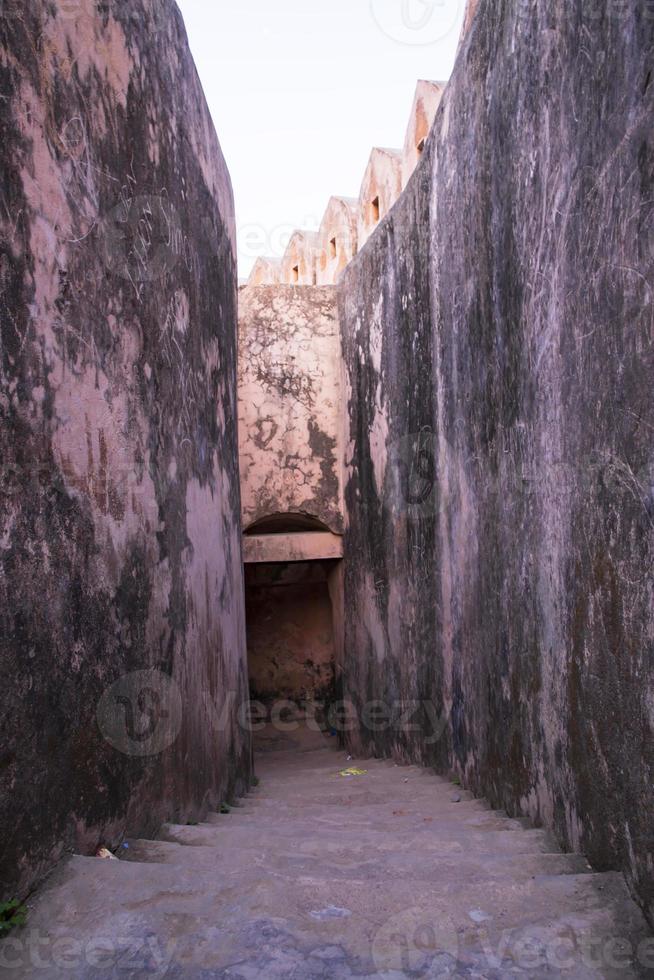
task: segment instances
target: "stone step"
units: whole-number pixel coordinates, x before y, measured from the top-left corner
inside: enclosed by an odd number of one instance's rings
[[[560,848],[551,834],[543,830],[522,831],[458,827],[454,821],[445,825],[439,822],[427,823],[403,829],[398,826],[383,828],[364,826],[357,828],[327,826],[313,821],[304,826],[299,822],[291,827],[283,824],[272,827],[269,821],[256,826],[247,826],[236,817],[221,817],[220,822],[199,824],[195,826],[165,824],[160,833],[161,839],[183,844],[230,847],[248,846],[252,839],[256,839],[263,845],[272,849],[292,845],[297,852],[306,853],[325,854],[345,848],[355,852],[360,849],[412,851],[430,853],[560,853]]]
[[[249,796],[233,807],[232,814],[268,819],[272,816],[285,815],[296,815],[301,810],[303,815],[320,815],[337,819],[345,814],[356,816],[369,809],[369,818],[375,820],[377,815],[412,815],[430,817],[452,816],[454,806],[457,813],[490,815],[509,822],[518,829],[534,829],[530,819],[523,817],[510,817],[505,811],[492,808],[487,801],[476,799],[455,786],[450,786],[444,797],[430,792],[415,796],[409,792],[398,798],[389,799],[388,794],[373,799],[369,793],[364,797],[348,794],[307,801],[307,793],[296,799]]]
[[[266,772],[260,775],[260,781],[254,795],[282,796],[286,799],[301,797],[307,786],[315,786],[325,789],[330,786],[335,793],[365,792],[378,793],[388,792],[391,787],[410,786],[414,793],[425,792],[446,792],[455,787],[453,783],[430,772],[425,776],[410,769],[395,767],[389,768],[375,759],[370,762],[351,760],[344,756],[332,758],[329,765],[309,767],[298,771],[297,776],[278,780],[273,771],[270,775]],[[350,768],[364,770],[360,775],[340,775]]]
[[[358,764],[331,748],[304,753],[271,753],[260,767],[263,784],[229,814],[213,814],[201,825],[164,825],[158,841],[131,840],[118,861],[76,857],[61,866],[31,908],[28,929],[12,934],[12,977],[42,977],[46,980],[113,980],[126,976],[184,980],[397,980],[446,976],[501,980],[508,977],[613,980],[649,975],[644,965],[651,936],[620,875],[592,873],[582,856],[562,854],[551,836],[471,798],[431,772],[376,760],[357,763],[369,772],[346,783],[332,774],[345,764]],[[625,953],[640,950],[640,965]],[[452,803],[451,794],[460,793],[462,802]]]
[[[298,855],[296,848],[291,846],[273,851],[254,842],[246,848],[198,846],[190,847],[166,841],[131,840],[127,851],[121,851],[121,861],[168,864],[204,868],[211,866],[223,872],[250,866],[263,870],[290,870],[295,874],[314,874],[327,872],[335,878],[354,877],[384,878],[391,872],[394,876],[413,877],[429,880],[444,875],[464,877],[495,878],[511,876],[517,879],[531,878],[538,875],[589,874],[590,868],[583,855],[555,854],[485,855],[481,857],[464,854],[427,859],[421,854],[388,851],[356,859],[348,848],[337,854],[332,852],[324,857]]]
[[[235,807],[241,812],[262,813],[275,812],[280,806],[290,812],[299,808],[320,806],[329,810],[337,810],[343,807],[355,807],[368,806],[373,809],[406,805],[410,803],[417,808],[427,806],[446,807],[451,805],[453,797],[458,797],[458,805],[463,805],[483,811],[490,810],[490,806],[483,801],[477,800],[460,789],[452,786],[446,792],[425,788],[418,792],[414,792],[409,784],[402,784],[396,791],[383,793],[359,792],[340,793],[328,787],[307,788],[301,796],[296,797],[256,794],[247,797]]]
[[[526,881],[462,881],[457,875],[430,885],[418,880],[342,880],[248,869],[222,876],[215,869],[102,861],[91,858],[74,858],[43,896],[48,899],[32,915],[30,927],[46,939],[71,939],[85,949],[96,939],[109,936],[129,949],[141,950],[147,936],[159,951],[171,950],[176,970],[221,970],[244,959],[244,952],[260,958],[280,936],[307,955],[312,948],[336,945],[347,950],[351,965],[389,970],[407,946],[408,954],[458,957],[488,945],[498,947],[505,933],[526,935],[537,923],[567,922],[578,935],[601,924],[601,934],[632,944],[646,935],[620,876],[614,874],[542,876]]]
[[[387,787],[385,791],[366,789],[353,785],[362,777],[353,777],[353,782],[347,782],[349,790],[342,791],[331,783],[326,786],[315,785],[305,787],[301,794],[279,794],[262,790],[249,795],[240,802],[237,808],[245,810],[273,810],[280,805],[290,809],[307,805],[320,805],[334,808],[357,805],[381,806],[410,801],[417,805],[425,805],[431,801],[438,805],[450,804],[453,795],[459,796],[461,801],[480,809],[490,809],[489,805],[483,800],[476,799],[469,793],[453,785],[447,787],[421,784],[418,790],[409,783],[401,783],[396,786]],[[331,773],[325,778],[330,779]]]
[[[325,808],[309,808],[307,814],[303,811],[301,815],[280,813],[279,817],[286,833],[292,834],[307,827],[309,823],[316,829],[324,829],[329,832],[339,832],[346,820],[349,832],[356,833],[371,830],[383,833],[399,833],[428,831],[430,826],[435,823],[446,832],[488,831],[523,832],[524,828],[519,821],[513,821],[505,816],[498,816],[492,811],[483,811],[460,808],[450,803],[448,811],[428,810],[417,811],[408,806],[393,809],[387,808],[370,813],[366,808],[348,809],[343,812],[325,812]],[[209,813],[204,822],[227,832],[235,828],[253,830],[270,826],[270,818],[256,814],[234,813],[227,815]]]

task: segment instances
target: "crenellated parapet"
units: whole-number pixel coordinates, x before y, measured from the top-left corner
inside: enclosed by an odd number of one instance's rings
[[[249,276],[248,284],[254,286],[279,284],[281,282],[282,270],[282,260],[271,257],[258,257]]]
[[[292,235],[281,262],[281,272],[280,283],[287,285],[316,285],[316,267],[319,248],[319,233],[303,230],[297,230]]]
[[[330,199],[319,229],[319,243],[316,279],[318,285],[331,285],[335,283],[344,269],[357,252],[358,244],[358,200],[335,196]]]
[[[377,225],[394,205],[409,181],[419,161],[438,109],[445,87],[444,83],[422,80],[417,85],[402,149],[373,148],[367,165],[358,198],[335,196],[330,198],[318,231],[298,230],[294,232],[281,258],[258,257],[248,280],[248,286],[277,285],[334,285],[344,270],[372,234]]]
[[[376,226],[390,210],[401,194],[402,188],[402,151],[397,149],[374,148],[371,153],[360,190],[358,220],[358,247],[362,247],[374,231]]]
[[[402,161],[402,190],[406,187],[422,155],[438,109],[445,90],[445,83],[420,80],[417,84],[416,90],[405,137]]]

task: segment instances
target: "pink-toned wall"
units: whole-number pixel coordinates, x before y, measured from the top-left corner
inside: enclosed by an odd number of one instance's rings
[[[295,513],[311,516],[336,533],[342,532],[342,403],[340,338],[334,287],[267,286],[242,288],[239,293],[239,438],[243,527],[272,515]]]
[[[512,4],[487,1],[478,4],[417,170],[400,200],[342,276],[339,295],[347,384],[346,693],[358,711],[371,700],[421,705],[422,723],[414,735],[397,722],[379,733],[362,723],[352,737],[356,751],[395,755],[457,773],[462,783],[497,806],[554,830],[566,849],[583,851],[595,867],[623,872],[654,922],[653,826],[654,798],[654,445],[652,441],[654,202],[654,23],[637,3],[590,29],[575,4]]]
[[[171,0],[69,4],[23,0],[4,6],[0,35],[2,159],[0,194],[0,602],[0,891],[23,894],[69,849],[90,854],[100,842],[113,846],[125,833],[152,834],[165,819],[198,819],[249,778],[249,740],[231,707],[247,696],[236,429],[236,286],[234,213],[230,180],[190,54],[181,17]]]

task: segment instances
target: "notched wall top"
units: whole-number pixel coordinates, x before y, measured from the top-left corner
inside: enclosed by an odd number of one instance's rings
[[[340,197],[331,197],[320,226],[316,270],[316,280],[318,285],[329,285],[337,282],[343,270],[356,254],[357,248],[357,212],[358,204],[357,200]]]
[[[445,89],[445,84],[422,80],[418,82],[405,137],[403,152],[402,169],[402,188],[406,187],[418,164],[423,152]]]
[[[358,199],[339,196],[331,197],[317,233],[304,230],[294,232],[281,259],[261,257],[255,262],[248,281],[251,286],[282,284],[301,286],[337,284],[344,270],[395,203],[408,183],[420,159],[444,90],[444,83],[420,80],[417,84],[406,133],[403,150],[373,149],[364,176]]]

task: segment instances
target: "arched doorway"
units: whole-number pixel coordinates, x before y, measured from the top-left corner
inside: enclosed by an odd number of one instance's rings
[[[244,531],[244,546],[248,663],[251,699],[265,708],[265,716],[271,723],[308,720],[315,726],[328,730],[329,708],[337,696],[340,674],[342,539],[313,516],[305,514],[270,514],[258,520]]]
[[[247,537],[269,534],[289,534],[310,532],[315,533],[326,533],[331,534],[330,528],[318,519],[311,515],[300,513],[273,513],[259,519],[245,528],[243,534]]]

